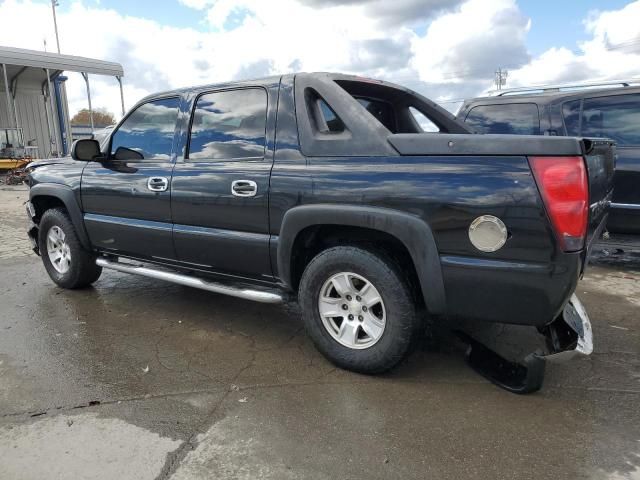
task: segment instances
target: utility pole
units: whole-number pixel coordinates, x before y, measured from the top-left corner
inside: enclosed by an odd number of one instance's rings
[[[497,68],[499,69],[495,72],[495,81],[496,89],[501,91],[502,87],[502,86],[506,85],[506,83],[508,75],[508,71],[501,68]]]
[[[59,117],[61,120],[59,125],[63,143],[63,149],[65,154],[67,153],[67,149],[71,144],[72,137],[71,133],[67,100],[66,83],[63,82],[59,84],[60,88],[60,94],[63,100],[63,107]],[[56,13],[56,7],[59,6],[58,0],[51,0],[53,18],[55,35],[56,39],[57,53],[61,55]],[[60,152],[58,150],[58,156],[60,156]],[[46,49],[46,40],[45,42],[45,51]]]
[[[58,54],[60,54],[60,47],[58,35],[57,21],[56,16],[56,11],[55,9],[58,4],[57,0],[52,0],[51,2],[52,6],[53,16],[55,35],[56,36],[57,50]]]

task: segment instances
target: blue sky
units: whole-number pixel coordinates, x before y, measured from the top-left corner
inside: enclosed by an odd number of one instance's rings
[[[459,99],[476,96],[492,89],[496,68],[509,68],[508,87],[640,77],[640,0],[212,0],[59,0],[58,19],[62,52],[122,63],[125,73],[125,102],[128,106],[149,93],[173,88],[300,71],[335,71],[385,79],[408,86],[454,110]],[[50,51],[55,44],[49,0],[0,0],[0,45],[42,50],[45,38]],[[119,112],[119,96],[112,79],[96,78],[91,80],[95,105]],[[67,89],[72,110],[86,105],[84,81],[70,76]],[[609,48],[624,43],[625,49]]]
[[[523,13],[531,18],[532,26],[527,38],[527,44],[532,54],[539,54],[552,47],[563,46],[573,50],[577,42],[588,39],[582,23],[584,18],[590,11],[619,9],[630,2],[623,0],[558,0],[554,1],[544,0],[539,1],[533,0],[519,0],[518,4]]]
[[[592,11],[618,9],[629,3],[628,0],[518,0],[518,4],[522,12],[531,19],[532,25],[527,37],[527,46],[535,56],[552,47],[565,46],[573,51],[577,42],[586,40],[588,36],[584,30],[583,19]],[[214,30],[206,21],[203,11],[191,8],[175,0],[87,0],[85,4],[115,9],[121,14],[149,19],[167,25],[183,28],[193,28],[204,32]],[[68,10],[73,2],[65,0],[59,0],[61,11]],[[413,27],[419,33],[424,33],[429,23]],[[238,15],[226,22],[225,27],[230,27],[238,22]]]

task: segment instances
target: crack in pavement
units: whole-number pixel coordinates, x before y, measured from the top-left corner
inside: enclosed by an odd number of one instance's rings
[[[64,413],[75,410],[97,406],[101,406],[112,405],[125,402],[131,402],[144,400],[168,398],[179,396],[207,393],[215,393],[220,391],[221,387],[211,388],[174,392],[168,392],[160,394],[148,394],[136,396],[125,397],[108,400],[91,400],[86,403],[71,405],[56,406],[43,410],[32,410],[0,414],[0,419],[9,418],[15,418],[27,416],[29,418],[47,415],[54,413]]]
[[[238,378],[248,369],[254,365],[258,352],[254,350],[250,359],[245,366],[242,367],[231,380],[231,384],[225,393],[214,405],[205,418],[194,430],[190,437],[186,440],[175,450],[168,454],[163,467],[160,473],[155,480],[162,480],[170,478],[175,472],[183,460],[188,454],[192,450],[196,448],[198,444],[196,440],[198,434],[203,433],[216,422],[212,420],[220,407],[231,393],[235,391],[233,387]],[[253,338],[250,339],[255,342]]]

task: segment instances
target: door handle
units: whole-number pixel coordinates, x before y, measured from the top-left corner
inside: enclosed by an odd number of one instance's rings
[[[257,186],[256,182],[249,180],[234,180],[231,185],[231,192],[234,196],[245,197],[254,197],[257,193]]]
[[[167,190],[169,184],[169,180],[165,177],[150,177],[147,182],[147,188],[152,191],[157,192],[162,192]]]

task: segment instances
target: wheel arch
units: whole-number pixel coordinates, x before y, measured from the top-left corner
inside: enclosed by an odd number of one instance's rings
[[[35,209],[38,220],[47,209],[63,206],[67,211],[82,245],[86,250],[91,250],[91,246],[88,235],[84,226],[83,214],[74,192],[71,188],[65,185],[57,184],[47,184],[41,183],[30,188],[29,198]]]
[[[416,272],[421,292],[428,310],[433,314],[444,314],[446,309],[445,287],[436,243],[429,225],[419,218],[406,213],[379,207],[320,204],[295,207],[285,213],[278,240],[277,257],[278,277],[290,288],[295,289],[295,279],[293,273],[295,249],[300,247],[296,241],[301,233],[310,227],[335,226],[355,227],[384,233],[396,239],[408,252]]]

